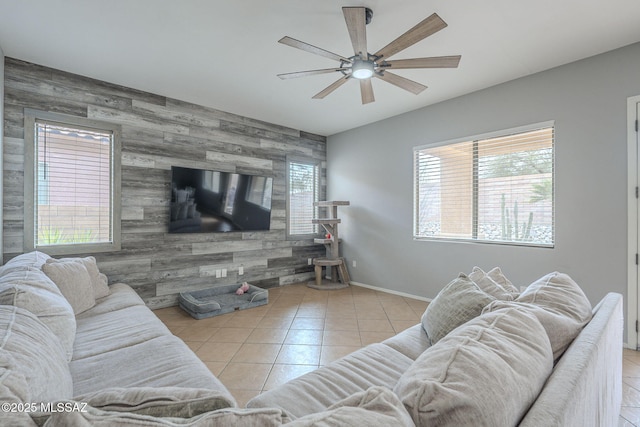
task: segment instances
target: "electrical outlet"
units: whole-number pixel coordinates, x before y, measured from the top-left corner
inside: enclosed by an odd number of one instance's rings
[[[227,277],[227,269],[225,268],[223,269],[222,270],[222,276],[223,278]]]
[[[312,258],[308,258],[308,265],[312,265]]]
[[[238,275],[242,275],[244,274],[244,270],[243,266],[240,266],[238,269]]]
[[[218,269],[216,271],[216,278],[220,278],[222,277],[221,275],[221,271],[222,270]]]
[[[357,264],[356,260],[352,260],[352,264],[353,268],[357,268]]]

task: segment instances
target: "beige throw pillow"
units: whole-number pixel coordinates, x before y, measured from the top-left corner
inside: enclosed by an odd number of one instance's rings
[[[507,307],[516,307],[521,310],[525,310],[536,316],[545,329],[551,344],[555,361],[560,357],[586,324],[592,319],[592,306],[581,288],[568,275],[556,272],[548,274],[534,282],[513,302],[509,303],[496,301],[485,308],[484,312],[495,311]]]
[[[519,289],[515,286],[512,283],[503,273],[499,267],[495,267],[488,272],[487,271],[487,276],[489,277],[502,287],[508,292],[509,292],[516,298],[520,293]]]
[[[452,330],[470,320],[480,315],[485,306],[495,300],[495,298],[483,291],[472,281],[465,274],[461,274],[446,286],[440,292],[428,306],[422,317],[422,325],[433,345]]]
[[[91,279],[87,270],[83,263],[77,262],[54,262],[43,264],[42,269],[45,273],[58,287],[64,296],[69,302],[73,309],[75,315],[79,314],[91,308],[95,305],[95,300],[93,288],[91,284]]]
[[[511,293],[507,291],[499,284],[490,277],[483,270],[478,267],[474,267],[472,272],[468,275],[469,279],[479,286],[483,291],[491,295],[498,300],[511,301],[515,298]]]
[[[552,353],[548,339],[540,322],[533,315],[511,308],[485,314],[456,329],[422,354],[402,375],[394,389],[417,426],[516,426],[536,399],[553,367]]]
[[[51,258],[47,259],[46,263],[74,262],[78,262],[83,264],[87,270],[94,293],[94,297],[96,300],[110,294],[107,277],[104,274],[100,273],[95,259],[92,255],[84,258],[63,258],[59,259]]]

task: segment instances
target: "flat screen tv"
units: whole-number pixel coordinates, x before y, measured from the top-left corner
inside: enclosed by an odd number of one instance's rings
[[[266,231],[270,229],[271,206],[273,177],[250,175],[211,170],[196,169],[172,166],[169,233],[194,233],[252,231]]]

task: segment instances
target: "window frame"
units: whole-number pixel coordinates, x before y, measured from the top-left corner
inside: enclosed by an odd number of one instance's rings
[[[556,152],[555,121],[551,120],[522,126],[444,141],[431,143],[413,147],[412,152],[413,178],[413,217],[412,230],[413,240],[419,241],[442,242],[458,242],[476,244],[485,244],[515,246],[523,246],[543,248],[554,248],[556,244],[556,200],[555,196],[556,178]],[[553,129],[551,168],[552,183],[551,196],[551,224],[552,242],[548,244],[539,242],[492,240],[479,239],[475,237],[453,237],[419,236],[418,232],[420,212],[420,205],[418,201],[418,166],[415,160],[418,152],[424,149],[441,147],[466,142],[475,142],[539,130],[549,128]],[[478,194],[476,181],[472,187],[472,197],[477,200]],[[478,211],[473,211],[473,221],[477,223],[478,217]]]
[[[286,189],[286,218],[285,220],[286,240],[301,240],[315,238],[320,235],[319,226],[316,224],[312,233],[298,234],[292,234],[290,229],[291,207],[290,168],[290,164],[293,163],[305,164],[313,167],[314,171],[314,203],[319,202],[320,200],[321,184],[321,161],[317,159],[293,156],[286,156],[286,169],[285,173]],[[317,206],[313,206],[313,218],[317,218],[318,212]]]
[[[24,209],[25,213],[24,230],[24,247],[25,251],[37,250],[52,255],[84,254],[117,251],[121,249],[121,126],[116,124],[87,118],[31,109],[24,109],[24,116],[25,157],[24,166]],[[111,242],[66,244],[46,245],[37,246],[35,242],[35,225],[37,197],[36,185],[38,172],[36,146],[36,125],[38,121],[48,122],[74,128],[93,130],[112,133],[113,137],[111,153],[111,185],[110,212]]]

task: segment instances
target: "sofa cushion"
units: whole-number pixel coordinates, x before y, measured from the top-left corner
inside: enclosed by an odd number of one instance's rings
[[[189,348],[183,341],[172,335],[166,334],[140,342],[80,359],[74,358],[69,365],[73,380],[75,394],[79,396],[90,394],[112,387],[177,387],[200,388],[220,391],[226,394],[231,406],[235,406],[235,400],[220,381],[215,377],[207,367]],[[136,322],[128,322],[122,327],[131,329],[137,327]],[[94,378],[101,378],[98,383]]]
[[[0,350],[0,401],[4,404],[20,404],[26,402],[31,402],[28,385],[24,376],[16,367],[16,362],[12,355],[6,351]],[[2,409],[0,417],[0,424],[8,426],[36,426],[29,413],[25,411],[9,411]]]
[[[57,336],[65,351],[67,361],[71,360],[76,330],[76,320],[71,306],[54,283],[38,268],[26,266],[21,266],[20,268],[3,270],[4,274],[0,278],[0,305],[10,305],[22,308],[34,314]]]
[[[51,258],[49,255],[42,252],[36,251],[31,252],[19,255],[6,262],[0,270],[0,275],[1,275],[10,270],[18,270],[31,267],[32,268],[40,269],[47,259]]]
[[[35,315],[21,308],[12,306],[0,306],[0,352],[4,361],[8,359],[7,353],[15,360],[14,368],[16,372],[24,377],[28,388],[29,399],[33,402],[54,402],[58,400],[71,398],[73,393],[73,386],[65,352],[60,342],[50,329],[41,322]]]
[[[491,295],[495,298],[499,300],[511,301],[514,299],[514,295],[509,291],[504,288],[481,269],[478,267],[474,267],[471,273],[468,275],[469,279],[479,286],[483,291]]]
[[[553,362],[550,344],[542,325],[533,315],[511,308],[485,314],[456,329],[422,354],[404,373],[394,389],[411,415],[416,425],[433,426],[509,426],[516,425],[537,397],[552,369]]]
[[[394,349],[413,360],[417,359],[430,345],[429,339],[424,329],[420,324],[417,324],[381,342],[389,346]]]
[[[77,318],[77,327],[76,338],[74,343],[73,360],[77,360],[120,349],[124,349],[161,336],[171,336],[169,329],[145,306],[134,305],[114,311],[101,312],[92,316],[84,316],[84,313]]]
[[[179,387],[130,387],[126,388],[116,387],[102,390],[82,396],[76,396],[75,400],[87,403],[94,408],[111,411],[126,412],[162,417],[172,417],[189,418],[210,411],[235,406],[229,400],[226,394],[216,390]]]
[[[95,305],[95,299],[90,277],[89,273],[83,263],[77,262],[54,262],[43,264],[42,269],[47,276],[56,284],[64,296],[69,302],[73,310],[76,315],[89,309]]]
[[[589,301],[581,289],[568,275],[555,272],[544,276],[531,284],[515,302],[505,302],[497,301],[487,306],[483,311],[487,312],[494,311],[507,307],[516,307],[522,310],[526,310],[536,316],[546,331],[550,341],[555,361],[558,359],[592,317],[592,308]]]
[[[298,418],[307,415],[324,411],[338,402],[354,394],[368,389],[373,386],[394,387],[400,377],[411,364],[413,360],[386,345],[375,342],[327,365],[260,394],[247,403],[247,408],[261,408],[276,407],[284,410],[286,414],[292,418]],[[298,399],[294,396],[304,396],[304,399]]]
[[[0,389],[0,401],[21,402],[29,402],[30,398],[29,389],[25,378],[22,372],[18,369],[16,360],[9,351],[0,351],[0,385],[2,386]]]
[[[108,296],[96,301],[96,305],[90,309],[76,316],[77,322],[84,318],[89,318],[99,314],[116,311],[125,308],[133,306],[146,306],[144,302],[136,292],[129,285],[121,283],[116,283],[109,286],[110,288],[110,293]]]
[[[496,299],[482,290],[464,274],[461,274],[442,289],[428,306],[422,317],[422,324],[430,340],[431,344],[434,344],[455,328],[480,315],[484,307]]]
[[[14,283],[21,283],[32,287],[49,291],[57,295],[62,296],[60,289],[56,285],[40,268],[32,267],[20,267],[20,268],[4,270],[0,277],[0,286],[6,285],[10,285]]]
[[[415,427],[412,419],[398,398],[389,388],[376,386],[355,394],[333,405],[327,410],[299,418],[287,424],[288,427],[340,426],[378,426]]]
[[[43,426],[48,427],[104,427],[121,426],[170,427],[182,426],[187,427],[273,427],[280,426],[289,420],[283,415],[281,410],[269,408],[256,410],[232,408],[221,409],[201,414],[194,417],[185,419],[169,417],[155,417],[146,415],[106,411],[87,406],[84,412],[78,411],[57,412],[52,414]],[[71,405],[77,404],[77,402],[62,402]]]
[[[83,264],[87,270],[90,278],[90,282],[94,293],[94,299],[102,298],[110,294],[109,290],[107,277],[103,274],[100,273],[95,259],[92,255],[87,257],[79,258],[62,258],[60,259],[50,258],[46,260],[46,264],[55,263],[78,262]]]

